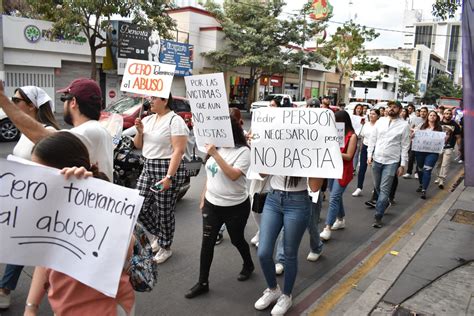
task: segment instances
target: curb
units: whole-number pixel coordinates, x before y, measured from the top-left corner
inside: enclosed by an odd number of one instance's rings
[[[385,294],[395,282],[425,242],[465,189],[463,182],[455,190],[438,208],[432,216],[427,219],[427,220],[418,231],[400,251],[398,256],[393,259],[384,270],[361,295],[354,303],[349,311],[344,314],[345,316],[358,315],[369,315],[377,305]]]

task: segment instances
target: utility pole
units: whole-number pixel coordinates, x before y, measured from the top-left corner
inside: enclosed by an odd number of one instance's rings
[[[301,101],[303,97],[304,93],[304,84],[303,80],[304,74],[304,70],[303,63],[304,65],[304,60],[302,60],[300,65],[299,74],[299,86],[298,101]],[[305,51],[305,43],[306,23],[306,12],[304,12],[303,18],[304,16],[303,35],[303,43],[302,45],[303,55],[304,57]]]

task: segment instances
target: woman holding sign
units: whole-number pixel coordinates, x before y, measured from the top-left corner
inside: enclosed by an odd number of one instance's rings
[[[244,231],[250,212],[250,201],[247,190],[247,179],[245,175],[250,165],[250,150],[240,122],[231,115],[231,121],[235,148],[217,148],[213,145],[206,145],[208,156],[206,164],[207,180],[200,205],[203,217],[203,233],[200,260],[200,270],[198,283],[191,288],[185,295],[186,298],[193,298],[209,291],[209,273],[213,258],[214,248],[221,226],[225,223],[232,243],[238,249],[243,261],[243,267],[236,280],[243,281],[248,279],[255,268],[250,253],[250,248],[244,237]]]
[[[120,277],[117,294],[115,298],[107,296],[67,275],[55,270],[42,267],[36,267],[34,273],[24,312],[24,316],[33,316],[38,314],[39,305],[44,295],[47,294],[49,302],[55,315],[134,315],[135,294],[130,281],[130,277],[125,271],[125,264]],[[97,166],[91,165],[87,148],[74,134],[67,132],[58,132],[42,139],[34,147],[32,155],[32,161],[47,166],[60,169],[62,174],[68,179],[69,177],[86,178],[91,176],[99,179],[108,180],[106,175],[98,170]],[[132,239],[128,248],[127,263],[132,253],[132,247],[134,240]]]
[[[159,249],[155,257],[156,263],[163,263],[172,255],[171,246],[173,240],[175,228],[175,219],[174,215],[178,192],[185,180],[185,168],[183,158],[186,148],[189,130],[183,119],[172,110],[173,99],[170,93],[169,99],[151,96],[150,101],[150,111],[156,113],[143,119],[137,118],[135,122],[137,133],[134,138],[134,144],[136,148],[141,149],[145,160],[144,168],[138,180],[137,187],[140,191],[140,195],[144,196],[144,202],[138,219],[148,231],[158,238],[157,242]]]
[[[431,180],[432,171],[439,157],[439,153],[429,152],[423,152],[415,151],[415,157],[417,164],[417,169],[419,184],[417,191],[421,193],[421,198],[426,200],[426,192]],[[421,125],[419,127],[420,130],[442,131],[442,128],[440,122],[440,118],[435,111],[430,111],[427,120]],[[414,134],[411,136],[414,137]]]
[[[344,111],[340,111],[335,114],[336,122],[341,122],[345,124],[345,131],[344,146],[341,151],[343,162],[343,172],[342,179],[330,179],[328,182],[328,187],[330,190],[330,196],[328,212],[326,220],[326,225],[319,237],[324,240],[329,240],[331,236],[331,230],[337,230],[345,228],[345,213],[343,203],[343,194],[347,186],[353,178],[353,160],[357,144],[357,136],[354,131],[350,117],[348,113]]]
[[[24,86],[26,87],[17,88],[11,101],[17,106],[19,110],[27,114],[42,124],[48,129],[55,130],[60,129],[52,110],[53,106],[51,98],[46,93],[43,89],[33,86]],[[24,266],[11,265],[7,265],[3,277],[0,281],[0,309],[9,308],[11,299],[10,292],[15,290],[22,270]],[[31,152],[34,145],[23,133],[13,150],[13,155],[27,160],[31,160]]]

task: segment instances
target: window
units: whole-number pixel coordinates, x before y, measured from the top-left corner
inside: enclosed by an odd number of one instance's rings
[[[384,82],[383,83],[383,89],[388,90],[388,83]]]
[[[375,81],[354,81],[354,87],[357,88],[377,88],[377,82]]]
[[[447,69],[451,74],[453,77],[456,67],[457,59],[457,55],[459,47],[460,30],[460,26],[458,25],[452,25],[451,30],[451,34],[449,48],[448,60]]]
[[[428,25],[424,26],[416,26],[415,37],[415,41],[414,45],[417,46],[415,45],[421,44],[426,46],[431,49],[432,39],[433,27]]]

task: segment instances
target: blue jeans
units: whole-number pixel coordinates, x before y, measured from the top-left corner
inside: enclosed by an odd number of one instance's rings
[[[11,291],[15,290],[23,268],[23,266],[7,264],[5,268],[5,271],[3,276],[1,280],[0,281],[0,288],[5,289],[11,290]]]
[[[374,184],[374,188],[378,196],[376,204],[376,210],[375,219],[382,219],[385,211],[389,203],[389,198],[394,178],[396,176],[396,172],[399,166],[398,162],[390,164],[382,164],[375,161],[374,160],[372,168]]]
[[[273,254],[276,241],[280,232],[283,227],[284,265],[285,269],[283,293],[290,296],[295,282],[297,271],[297,256],[300,243],[308,222],[310,214],[309,206],[310,200],[307,191],[289,192],[276,190],[272,190],[267,196],[261,219],[258,255],[261,267],[265,277],[268,288],[275,288],[277,284]]]
[[[320,214],[322,206],[322,193],[323,192],[319,191],[319,195],[318,202],[316,203],[311,202],[311,210],[307,228],[309,234],[310,242],[310,246],[311,252],[319,254],[322,252],[323,247],[323,243],[320,238],[319,224]],[[278,240],[276,258],[277,262],[284,264],[284,255],[283,238],[281,238],[284,230],[283,229]]]
[[[343,194],[346,188],[347,187],[342,187],[337,179],[328,179],[328,187],[330,190],[330,197],[327,217],[326,220],[326,225],[332,226],[337,218],[341,219],[344,218],[345,214],[343,203]]]
[[[423,190],[427,190],[431,180],[432,171],[438,159],[439,155],[438,153],[415,152],[415,156],[417,164],[417,170],[419,182]]]
[[[358,176],[358,181],[357,188],[363,189],[363,186],[366,172],[367,168],[367,150],[368,146],[364,145],[362,145],[362,147],[360,155],[360,164]]]

